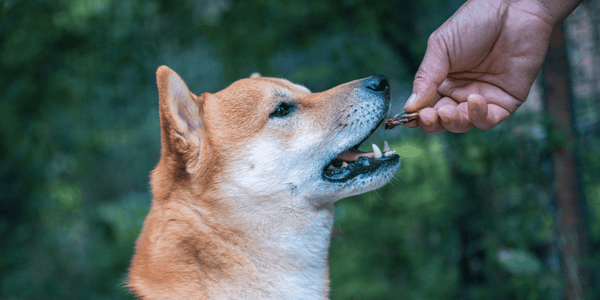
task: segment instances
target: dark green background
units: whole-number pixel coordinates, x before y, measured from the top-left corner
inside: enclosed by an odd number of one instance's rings
[[[195,93],[219,91],[233,81],[257,71],[266,76],[284,77],[318,91],[376,73],[390,76],[394,111],[400,110],[411,89],[412,79],[425,50],[427,37],[461,5],[461,1],[271,0],[247,1],[106,1],[84,0],[60,1],[28,1],[4,0],[0,24],[0,299],[133,299],[123,285],[136,238],[151,201],[147,176],[159,159],[160,144],[155,71],[163,63],[178,72]],[[378,131],[372,141],[387,139],[402,157],[401,169],[391,183],[379,190],[338,202],[330,257],[331,299],[561,299],[565,283],[559,255],[552,190],[551,149],[562,141],[543,113],[518,113],[491,131],[472,130],[465,134],[427,135],[419,129],[400,128],[391,132]],[[600,209],[600,146],[595,142],[579,148],[591,250],[600,241],[600,224],[596,218]],[[583,263],[590,266],[595,276],[600,261],[594,251]]]

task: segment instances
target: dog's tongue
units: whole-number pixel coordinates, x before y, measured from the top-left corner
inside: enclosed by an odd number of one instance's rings
[[[374,157],[374,152],[363,152],[356,149],[350,149],[340,154],[337,158],[338,159],[343,161],[350,162],[357,161],[359,157],[363,156],[368,157]]]

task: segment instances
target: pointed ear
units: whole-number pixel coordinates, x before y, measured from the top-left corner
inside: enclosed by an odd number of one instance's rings
[[[176,148],[183,150],[190,146],[190,143],[197,144],[199,141],[200,130],[203,124],[200,114],[201,105],[198,97],[191,93],[182,79],[172,70],[165,66],[160,66],[157,71],[157,82],[159,93],[159,110],[161,125],[162,144],[169,148],[165,143],[176,146]]]

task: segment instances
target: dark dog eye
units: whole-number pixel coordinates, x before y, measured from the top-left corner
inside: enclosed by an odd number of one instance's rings
[[[295,106],[294,105],[289,103],[281,102],[273,111],[269,116],[270,118],[275,117],[283,117],[287,115],[293,110]]]

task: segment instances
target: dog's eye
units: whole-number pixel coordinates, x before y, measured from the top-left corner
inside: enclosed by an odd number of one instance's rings
[[[289,103],[281,102],[271,113],[269,116],[270,118],[275,117],[283,117],[287,115],[293,110],[295,106],[294,105]]]

